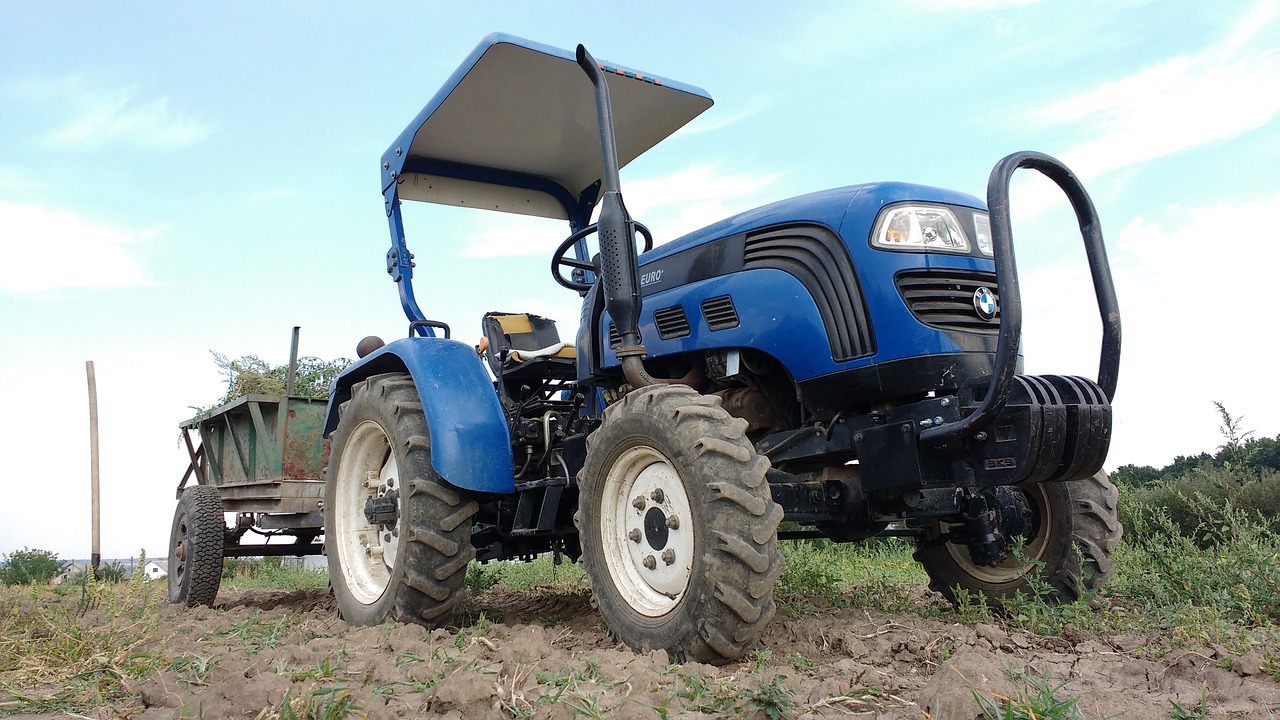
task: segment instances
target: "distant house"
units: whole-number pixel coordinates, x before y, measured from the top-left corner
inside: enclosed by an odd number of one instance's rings
[[[167,577],[168,572],[167,565],[167,560],[149,560],[143,568],[144,575],[147,580],[157,580]]]
[[[60,574],[53,579],[53,584],[60,584],[67,581],[77,573],[85,571],[89,565],[74,562],[66,566]]]

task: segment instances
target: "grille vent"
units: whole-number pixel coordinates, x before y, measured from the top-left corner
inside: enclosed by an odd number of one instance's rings
[[[914,316],[923,324],[946,330],[995,335],[999,330],[999,294],[994,273],[972,271],[931,269],[905,272],[897,276],[896,283],[903,300]],[[997,312],[993,321],[984,320],[978,315],[973,303],[974,292],[980,287],[986,287],[997,295]]]
[[[621,342],[621,337],[614,323],[609,323],[609,343],[611,348],[616,348],[620,346]]]
[[[829,230],[815,226],[782,228],[748,236],[744,248],[744,269],[773,268],[789,273],[804,285],[816,303],[829,340],[833,358],[840,361],[871,355],[874,351],[867,311],[854,268],[841,239]]]
[[[687,316],[682,306],[672,306],[655,311],[654,317],[659,336],[663,339],[668,339],[688,336],[691,331]]]
[[[701,311],[709,329],[713,331],[735,328],[739,326],[740,320],[730,295],[726,295],[702,300]]]

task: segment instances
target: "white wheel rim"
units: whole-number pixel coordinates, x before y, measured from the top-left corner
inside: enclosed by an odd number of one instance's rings
[[[620,595],[633,610],[647,617],[658,617],[670,612],[678,605],[688,587],[694,560],[693,523],[689,499],[680,476],[665,456],[652,447],[638,446],[626,450],[611,467],[604,481],[600,530],[606,565]]]
[[[1018,581],[1030,568],[1031,562],[1025,562],[1013,553],[1013,543],[1011,542],[1006,559],[997,566],[983,566],[974,563],[967,546],[948,542],[945,546],[955,562],[969,575],[982,582],[997,585]],[[1038,531],[1034,537],[1027,539],[1021,551],[1021,556],[1029,561],[1042,559],[1048,544],[1048,539],[1052,519],[1043,488],[1037,485],[1034,491],[1026,493],[1028,500],[1033,504],[1040,519]]]
[[[345,585],[360,604],[369,605],[378,600],[388,587],[398,551],[400,523],[398,514],[396,524],[390,528],[369,523],[363,512],[368,499],[382,497],[394,490],[398,495],[401,490],[395,455],[391,450],[387,434],[377,423],[366,419],[353,429],[338,460],[338,473],[336,479],[334,517],[336,528],[331,528]]]

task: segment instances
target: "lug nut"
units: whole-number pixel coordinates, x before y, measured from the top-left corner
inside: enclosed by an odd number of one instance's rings
[[[641,541],[642,537],[640,530],[634,528],[628,533],[628,537],[633,543],[638,543]]]
[[[678,517],[674,515],[669,515],[671,516],[667,516],[666,522],[666,526],[670,529],[678,529],[680,524]]]
[[[662,559],[666,565],[672,565],[675,560],[675,554],[673,548],[668,548],[663,551],[662,555]]]
[[[381,557],[384,555],[384,551],[382,547],[378,546],[371,546],[366,548],[366,554],[371,557]]]
[[[634,508],[639,510],[643,510],[646,505],[646,500],[642,495],[638,495],[633,499],[632,504]]]
[[[367,471],[365,485],[368,489],[379,489],[381,486],[381,482],[378,471]]]
[[[653,571],[656,567],[656,561],[653,555],[648,555],[643,559],[642,563],[645,568]]]
[[[988,436],[986,432],[978,432],[973,438],[979,442],[987,440]]]
[[[651,496],[652,500],[656,503],[663,503],[665,496],[663,491],[661,488],[657,488],[652,492]]]

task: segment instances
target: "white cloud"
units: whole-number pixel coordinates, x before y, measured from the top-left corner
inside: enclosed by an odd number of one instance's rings
[[[1249,48],[1254,39],[1275,37],[1275,3],[1259,3],[1254,10],[1240,19],[1226,38],[1199,54],[1179,56],[1043,108],[1032,114],[1032,121],[1046,125],[1075,125],[1091,137],[1062,153],[1062,159],[1085,179],[1124,167],[1226,139],[1272,122],[1280,110],[1280,47]]]
[[[683,137],[711,132],[723,129],[758,114],[773,105],[773,100],[763,96],[757,96],[749,101],[746,106],[726,113],[704,113],[676,131],[673,137]]]
[[[763,191],[780,178],[780,173],[756,174],[737,172],[724,172],[712,165],[695,165],[665,176],[634,181],[624,184],[623,188],[628,208],[634,217],[645,224],[654,232],[656,243],[662,243],[761,204]]]
[[[197,143],[212,133],[212,125],[171,109],[167,96],[143,101],[130,89],[111,92],[89,92],[74,98],[74,120],[51,133],[48,141],[59,148],[94,149],[113,144],[123,144],[158,150],[175,150]]]
[[[779,174],[753,175],[742,173],[726,173],[710,165],[696,165],[662,177],[623,181],[623,193],[629,214],[652,230],[656,244],[660,244],[760,204],[760,193],[778,178]],[[475,228],[467,233],[471,240],[462,253],[465,257],[480,258],[539,255],[548,256],[567,235],[565,223],[549,223],[541,219],[499,214],[474,219]]]
[[[1274,436],[1280,430],[1273,407],[1273,359],[1279,344],[1271,317],[1275,304],[1274,269],[1280,262],[1280,245],[1276,241],[1271,218],[1280,217],[1280,192],[1271,196],[1234,205],[1167,209],[1161,222],[1137,217],[1119,231],[1110,257],[1123,319],[1123,349],[1116,408],[1116,431],[1107,468],[1130,463],[1161,466],[1180,454],[1212,450],[1219,439],[1213,401],[1222,401],[1233,414],[1247,417],[1246,426],[1261,436]],[[1027,371],[1096,375],[1100,326],[1086,265],[1082,257],[1070,265],[1035,268],[1023,273]]]
[[[0,291],[16,294],[35,294],[53,292],[71,288],[114,288],[151,284],[135,253],[136,247],[158,232],[117,228],[99,224],[70,212],[37,206],[0,201]]]
[[[944,12],[955,11],[962,12],[985,11],[992,11],[1037,4],[1040,0],[913,0],[910,5],[915,8],[931,12]]]

